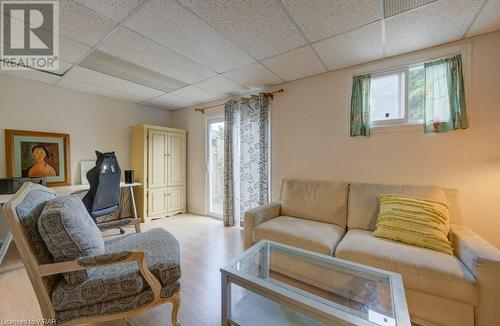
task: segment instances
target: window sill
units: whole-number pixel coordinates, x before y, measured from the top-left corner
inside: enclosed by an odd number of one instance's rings
[[[388,125],[372,126],[370,130],[372,134],[380,133],[395,132],[417,132],[422,131],[423,133],[423,123],[415,123],[413,124],[408,124],[392,125]]]

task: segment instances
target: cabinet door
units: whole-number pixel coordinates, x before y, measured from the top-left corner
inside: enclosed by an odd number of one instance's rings
[[[152,216],[159,215],[168,211],[168,192],[166,188],[159,188],[153,189],[148,191],[148,216]]]
[[[148,188],[152,188],[167,187],[167,133],[162,131],[154,130],[149,130],[148,133]]]
[[[167,200],[168,204],[168,212],[179,211],[183,210],[185,205],[184,204],[184,187],[175,187],[171,188],[168,188]]]
[[[185,135],[181,133],[169,132],[167,138],[168,136],[168,186],[184,186],[184,176],[185,154]]]

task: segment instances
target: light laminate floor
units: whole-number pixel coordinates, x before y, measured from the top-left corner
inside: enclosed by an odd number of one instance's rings
[[[180,320],[183,326],[205,326],[220,325],[220,275],[219,268],[243,250],[242,231],[237,227],[225,228],[221,221],[206,217],[189,214],[183,214],[172,217],[155,220],[143,225],[142,230],[158,227],[164,228],[175,235],[180,242],[182,271],[181,284],[181,297]],[[0,321],[35,319],[41,318],[41,313],[32,287],[26,272],[19,261],[15,247],[11,246],[6,259],[0,267]],[[170,325],[171,304],[165,304],[128,320],[135,326],[143,325],[147,326]],[[122,320],[99,324],[109,326],[125,326],[126,322]]]

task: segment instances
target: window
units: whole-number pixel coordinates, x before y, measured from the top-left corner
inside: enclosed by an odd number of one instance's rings
[[[389,123],[403,122],[406,118],[404,90],[405,76],[406,75],[405,71],[400,71],[400,72],[385,74],[372,77],[370,87],[370,121],[373,126],[380,123]]]
[[[469,115],[468,111],[470,94],[470,63],[471,43],[457,46],[430,50],[373,63],[354,68],[348,74],[350,86],[348,94],[349,126],[348,130],[351,137],[362,136],[370,137],[371,131],[377,132],[405,130],[422,130],[426,133],[438,133],[469,128]]]
[[[424,95],[425,73],[423,65],[419,65],[396,71],[386,73],[374,74],[371,78],[369,103],[370,101],[370,123],[372,127],[400,124],[415,124],[423,122],[424,106]]]

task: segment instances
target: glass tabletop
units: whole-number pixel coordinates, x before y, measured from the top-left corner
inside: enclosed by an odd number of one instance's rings
[[[280,287],[292,292],[297,296],[311,299],[315,302],[343,311],[369,322],[379,325],[396,325],[395,311],[391,286],[391,276],[379,270],[296,248],[268,241],[261,241],[247,251],[246,255],[231,264],[228,269],[236,271],[241,275],[257,278],[267,284]]]

